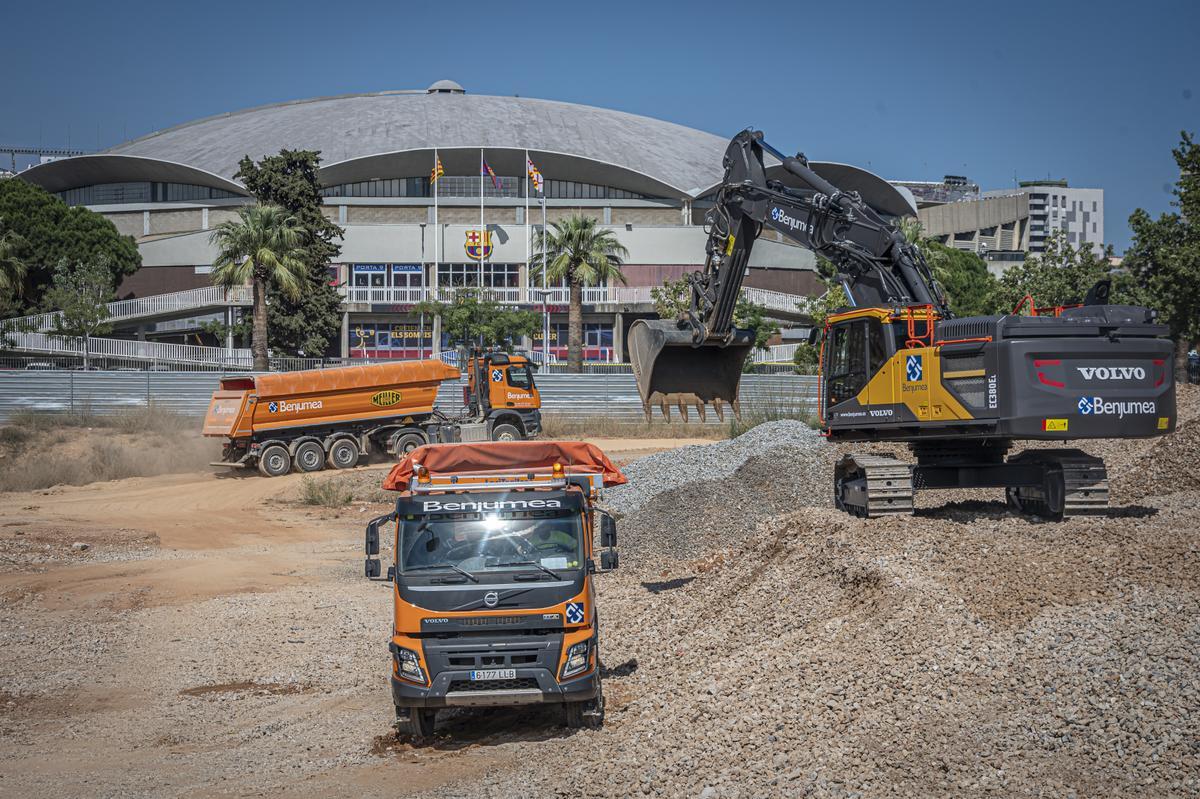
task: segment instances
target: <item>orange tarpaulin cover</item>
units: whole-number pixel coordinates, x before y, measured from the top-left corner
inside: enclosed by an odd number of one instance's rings
[[[556,463],[562,464],[567,474],[602,474],[605,487],[625,484],[627,479],[599,448],[589,443],[572,441],[515,441],[424,445],[412,451],[390,471],[383,483],[384,490],[408,490],[416,463],[425,466],[431,474],[503,472],[549,469]]]

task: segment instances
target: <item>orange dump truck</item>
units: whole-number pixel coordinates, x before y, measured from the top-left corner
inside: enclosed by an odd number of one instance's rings
[[[426,443],[489,439],[516,440],[540,433],[540,397],[533,382],[533,366],[522,356],[488,352],[468,359],[468,369],[480,379],[464,387],[465,416],[449,417],[436,408],[438,389],[442,381],[461,378],[459,370],[438,360],[412,361],[271,374],[224,376],[212,397],[202,430],[205,436],[226,438],[220,465],[257,468],[266,476],[279,476],[295,468],[309,473],[326,467],[350,468],[372,452],[385,452],[399,457]]]
[[[618,568],[616,522],[596,504],[604,488],[628,482],[618,469],[597,447],[583,442],[525,441],[433,445],[416,449],[392,469],[382,488],[399,492],[394,510],[368,523],[365,540],[365,577],[387,584],[394,600],[389,642],[391,691],[400,729],[418,739],[432,734],[438,711],[442,708],[550,704],[559,706],[568,727],[601,726],[604,713],[600,663],[599,610],[593,575]],[[390,550],[385,568],[381,548]]]

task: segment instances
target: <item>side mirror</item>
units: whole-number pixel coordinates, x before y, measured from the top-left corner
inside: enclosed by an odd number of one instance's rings
[[[379,528],[381,524],[396,519],[396,514],[393,512],[376,518],[371,520],[366,527],[365,546],[365,551],[368,556],[378,555],[380,551],[380,545]]]
[[[600,543],[602,547],[613,547],[617,546],[617,532],[615,519],[606,513],[600,516]]]
[[[365,576],[369,579],[378,579],[380,575],[381,565],[379,559],[375,558],[367,558],[365,561]]]
[[[619,554],[614,550],[606,550],[601,553],[601,569],[604,571],[610,571],[619,568]]]

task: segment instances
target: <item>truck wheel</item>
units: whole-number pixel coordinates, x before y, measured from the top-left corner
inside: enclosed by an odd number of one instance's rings
[[[273,477],[285,475],[291,470],[291,458],[286,448],[278,444],[269,446],[259,454],[258,469],[264,476]]]
[[[300,445],[295,452],[294,461],[299,470],[305,472],[315,472],[321,470],[325,464],[325,452],[319,443],[314,441],[307,441]]]
[[[515,425],[508,423],[494,425],[491,437],[493,441],[516,441],[523,440],[524,436],[519,429]]]
[[[417,433],[407,433],[401,435],[396,438],[394,446],[397,459],[402,460],[410,452],[426,443],[424,437]]]
[[[353,468],[358,462],[360,453],[357,444],[350,439],[342,438],[335,442],[330,448],[327,461],[336,469],[346,469]]]
[[[401,734],[410,736],[415,742],[432,737],[434,733],[437,709],[407,708],[397,707],[397,731]]]

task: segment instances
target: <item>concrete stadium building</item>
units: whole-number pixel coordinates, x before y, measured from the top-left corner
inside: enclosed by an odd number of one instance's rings
[[[590,286],[585,297],[585,346],[589,360],[624,360],[624,332],[635,319],[653,314],[649,288],[703,266],[703,216],[720,178],[727,138],[659,120],[587,106],[527,98],[471,95],[451,81],[439,81],[425,90],[383,92],[287,102],[206,118],[147,135],[101,152],[32,166],[19,177],[105,215],[138,243],[144,267],[119,286],[120,298],[143,298],[210,286],[214,252],[208,232],[253,199],[235,177],[242,156],[258,159],[286,148],[320,150],[325,213],[345,229],[342,253],[331,274],[345,296],[341,343],[330,355],[410,358],[447,344],[412,314],[412,304],[426,298],[446,299],[459,289],[484,289],[501,302],[550,313],[550,354],[566,354],[566,289],[558,285],[546,293],[530,283],[528,236],[540,230],[542,211],[526,177],[526,154],[543,174],[547,220],[587,213],[614,232],[631,253],[624,270],[629,286]],[[796,319],[795,300],[818,289],[811,253],[775,240],[765,240],[755,251],[746,282],[750,297],[783,319]],[[174,319],[130,320],[121,334],[154,340],[199,342],[202,315]],[[815,168],[848,188],[887,185],[871,173],[837,164],[814,164]],[[443,165],[436,210],[429,178],[437,150]],[[891,190],[893,214],[915,213],[910,196]],[[498,177],[480,177],[480,154]],[[486,245],[479,249],[481,190]],[[543,347],[540,336],[524,344],[536,351]]]

